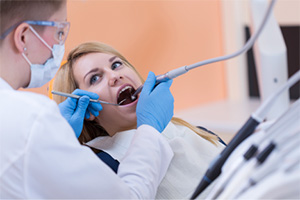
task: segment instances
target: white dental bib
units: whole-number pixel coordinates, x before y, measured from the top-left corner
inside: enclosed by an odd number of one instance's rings
[[[195,133],[190,129],[184,126],[174,124],[170,122],[163,132],[162,134],[170,145],[174,153],[174,156],[166,174],[158,188],[156,199],[179,199],[190,198],[195,189],[206,171],[211,161],[223,150],[224,146],[220,143],[216,146]],[[135,129],[116,133],[113,137],[108,136],[95,138],[95,139],[86,144],[97,149],[103,150],[122,163],[122,159],[126,154],[127,150],[131,144],[132,138],[135,132]],[[205,190],[201,196],[204,197],[209,191]]]

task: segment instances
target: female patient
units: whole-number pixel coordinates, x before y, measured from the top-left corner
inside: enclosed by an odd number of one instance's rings
[[[81,44],[75,48],[69,53],[67,63],[63,65],[57,74],[54,83],[53,90],[71,93],[77,88],[93,92],[99,95],[101,100],[114,103],[120,103],[122,106],[115,106],[102,104],[103,109],[96,118],[91,114],[89,119],[85,119],[83,131],[78,139],[83,144],[90,146],[93,150],[97,149],[105,151],[121,163],[125,155],[128,147],[129,146],[136,127],[136,106],[139,99],[132,101],[130,97],[134,92],[144,81],[135,69],[120,53],[106,44],[95,42]],[[213,159],[225,146],[218,141],[216,136],[202,129],[197,128],[178,118],[173,118],[165,129],[162,134],[170,144],[174,152],[174,156],[167,173],[160,185],[157,192],[156,199],[167,199],[174,198],[181,199],[190,197],[207,169],[209,164]],[[63,101],[65,97],[54,96],[54,100],[59,104]]]

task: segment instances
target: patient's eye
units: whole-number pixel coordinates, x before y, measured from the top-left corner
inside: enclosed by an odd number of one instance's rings
[[[90,79],[90,83],[91,85],[95,84],[98,80],[100,80],[101,77],[98,75],[93,75]]]
[[[114,70],[122,65],[122,62],[120,61],[116,61],[112,63],[111,69]]]

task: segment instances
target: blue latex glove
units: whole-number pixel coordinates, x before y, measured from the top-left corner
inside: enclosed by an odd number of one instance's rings
[[[173,115],[174,105],[174,99],[170,91],[170,87],[172,83],[172,79],[166,82],[163,82],[159,84],[154,88],[156,80],[154,72],[149,72],[147,80],[145,82],[139,98],[136,111],[137,115],[137,127],[144,124],[150,125],[156,129],[160,132],[162,132],[170,121]]]
[[[100,111],[102,110],[102,107],[100,103],[90,102],[90,98],[94,99],[98,99],[100,97],[95,93],[90,92],[83,90],[78,89],[74,90],[72,94],[83,96],[79,99],[71,98],[69,97],[63,102],[58,105],[61,113],[63,117],[67,120],[73,129],[77,138],[79,137],[82,131],[83,126],[84,118],[90,118],[90,113],[95,116],[98,116]]]

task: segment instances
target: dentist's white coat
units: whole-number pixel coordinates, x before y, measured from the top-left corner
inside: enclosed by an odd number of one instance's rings
[[[155,129],[143,124],[137,131],[130,149],[127,155],[119,166],[118,176],[87,147],[80,145],[72,129],[60,113],[56,103],[43,96],[32,93],[13,90],[4,80],[0,78],[0,177],[0,198],[29,199],[35,198],[42,199],[50,198],[57,199],[67,198],[72,199],[90,199],[95,198],[99,199],[120,198],[126,199],[135,198],[151,199],[155,197],[158,186],[165,174],[173,155],[172,151],[169,145]]]
[[[166,174],[159,187],[155,199],[189,199],[192,195],[212,160],[224,149],[224,145],[219,142],[215,145],[198,135],[192,130],[185,126],[173,124],[171,121],[162,133],[163,137],[167,140],[171,147],[174,154],[173,158]],[[135,129],[125,131],[119,132],[112,137],[108,136],[97,137],[86,144],[97,149],[103,150],[122,163],[130,144],[136,133]],[[205,190],[201,195],[200,198],[205,198],[211,189],[211,187]]]

